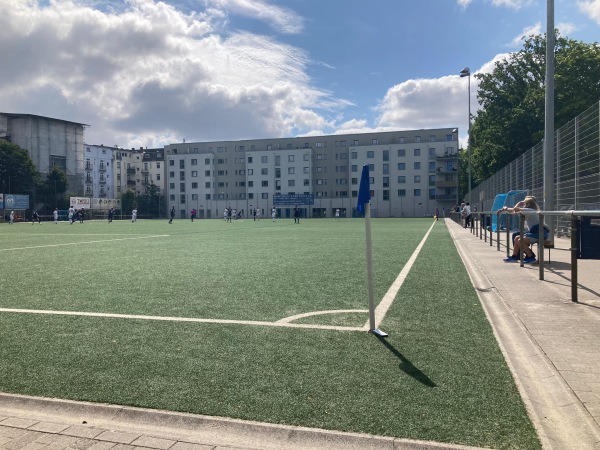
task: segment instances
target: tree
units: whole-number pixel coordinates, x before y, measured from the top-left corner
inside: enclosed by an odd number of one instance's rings
[[[161,208],[160,201],[160,188],[152,182],[152,183],[147,186],[145,194],[137,198],[140,211],[140,213],[149,216],[154,216],[159,217],[159,209]]]
[[[2,183],[0,187],[3,193],[30,195],[34,195],[37,187],[40,181],[40,174],[30,157],[27,150],[0,138],[0,179]]]
[[[475,118],[471,128],[472,136],[472,170],[474,186],[486,179],[543,139],[544,130],[546,39],[544,35],[526,37],[522,50],[497,63],[492,73],[475,75],[480,81],[477,96],[482,107]],[[600,45],[596,43],[590,44],[557,36],[555,54],[555,127],[560,127],[600,99]]]
[[[47,175],[45,181],[40,186],[40,198],[45,198],[45,209],[51,209],[57,206],[64,210],[65,200],[65,195],[68,185],[67,177],[65,171],[59,166],[54,166]]]
[[[128,190],[122,194],[121,199],[121,214],[130,214],[136,204],[136,196],[134,191]]]

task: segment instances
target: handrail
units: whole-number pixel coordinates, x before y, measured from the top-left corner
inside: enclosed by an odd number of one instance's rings
[[[476,217],[480,230],[476,229],[471,225],[471,233],[479,234],[481,240],[482,235],[487,243],[486,217],[489,217],[490,246],[493,246],[492,216],[496,214],[496,235],[497,251],[500,251],[500,216],[505,213],[506,219],[504,228],[502,231],[506,233],[506,239],[507,257],[510,253],[511,232],[509,219],[510,215],[519,215],[519,231],[522,240],[524,233],[524,224],[526,216],[538,214],[539,219],[539,223],[542,228],[545,224],[543,219],[547,216],[561,216],[570,217],[570,228],[571,244],[569,250],[571,254],[571,298],[572,302],[578,302],[577,284],[578,272],[577,268],[578,252],[577,219],[583,217],[600,217],[600,210],[579,210],[557,211],[525,211],[513,212],[502,210],[495,211],[477,211],[472,213]],[[538,245],[539,279],[544,281],[544,246],[545,242],[543,238],[538,240],[537,245]],[[521,245],[520,250],[520,266],[524,267],[523,256],[523,248]]]

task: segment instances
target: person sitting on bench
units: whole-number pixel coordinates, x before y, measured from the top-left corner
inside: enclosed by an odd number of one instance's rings
[[[522,243],[520,233],[517,233],[513,240],[513,252],[511,256],[503,260],[506,262],[516,262],[520,260],[520,251],[522,246],[525,257],[523,262],[529,264],[536,262],[536,254],[532,251],[531,246],[539,241],[540,237],[539,232],[539,216],[536,214],[528,214],[526,217],[526,225],[527,231],[524,233]],[[521,212],[538,212],[539,210],[535,197],[528,195],[523,201],[519,202],[512,208],[503,207],[503,211],[516,213]],[[543,240],[548,240],[549,229],[544,226],[543,235]]]

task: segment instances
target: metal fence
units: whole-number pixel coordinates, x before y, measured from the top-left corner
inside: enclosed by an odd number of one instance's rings
[[[600,101],[557,130],[554,137],[554,203],[556,211],[582,210],[600,210]],[[524,190],[537,198],[540,208],[544,209],[543,172],[543,145],[541,141],[474,189],[471,194],[471,200],[483,211],[490,211],[496,195],[515,190]],[[556,230],[560,235],[569,225],[565,220],[558,220]]]

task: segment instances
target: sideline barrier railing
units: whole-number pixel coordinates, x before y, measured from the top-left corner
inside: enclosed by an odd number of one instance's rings
[[[501,234],[505,233],[505,244],[507,257],[510,256],[512,241],[511,237],[513,233],[518,231],[522,240],[525,232],[525,220],[527,215],[538,215],[540,231],[544,229],[545,217],[550,216],[561,217],[567,220],[569,224],[570,246],[568,250],[571,254],[571,302],[578,302],[578,264],[580,243],[579,238],[580,224],[584,218],[600,218],[600,211],[595,210],[546,211],[509,213],[499,210],[494,212],[490,211],[473,212],[470,230],[472,234],[487,242],[489,231],[489,245],[493,247],[494,233],[492,226],[492,217],[496,215],[496,222],[497,226],[495,232],[496,250],[501,252]],[[543,240],[543,231],[537,243],[539,271],[539,279],[544,281],[544,252],[547,247],[550,258],[550,251],[554,246],[554,241]],[[510,229],[510,218],[519,215],[519,230]],[[524,254],[523,249],[521,245],[519,254],[520,267],[524,267]],[[461,218],[459,213],[452,213],[450,218],[461,225]],[[500,227],[502,215],[504,215],[504,227]]]

